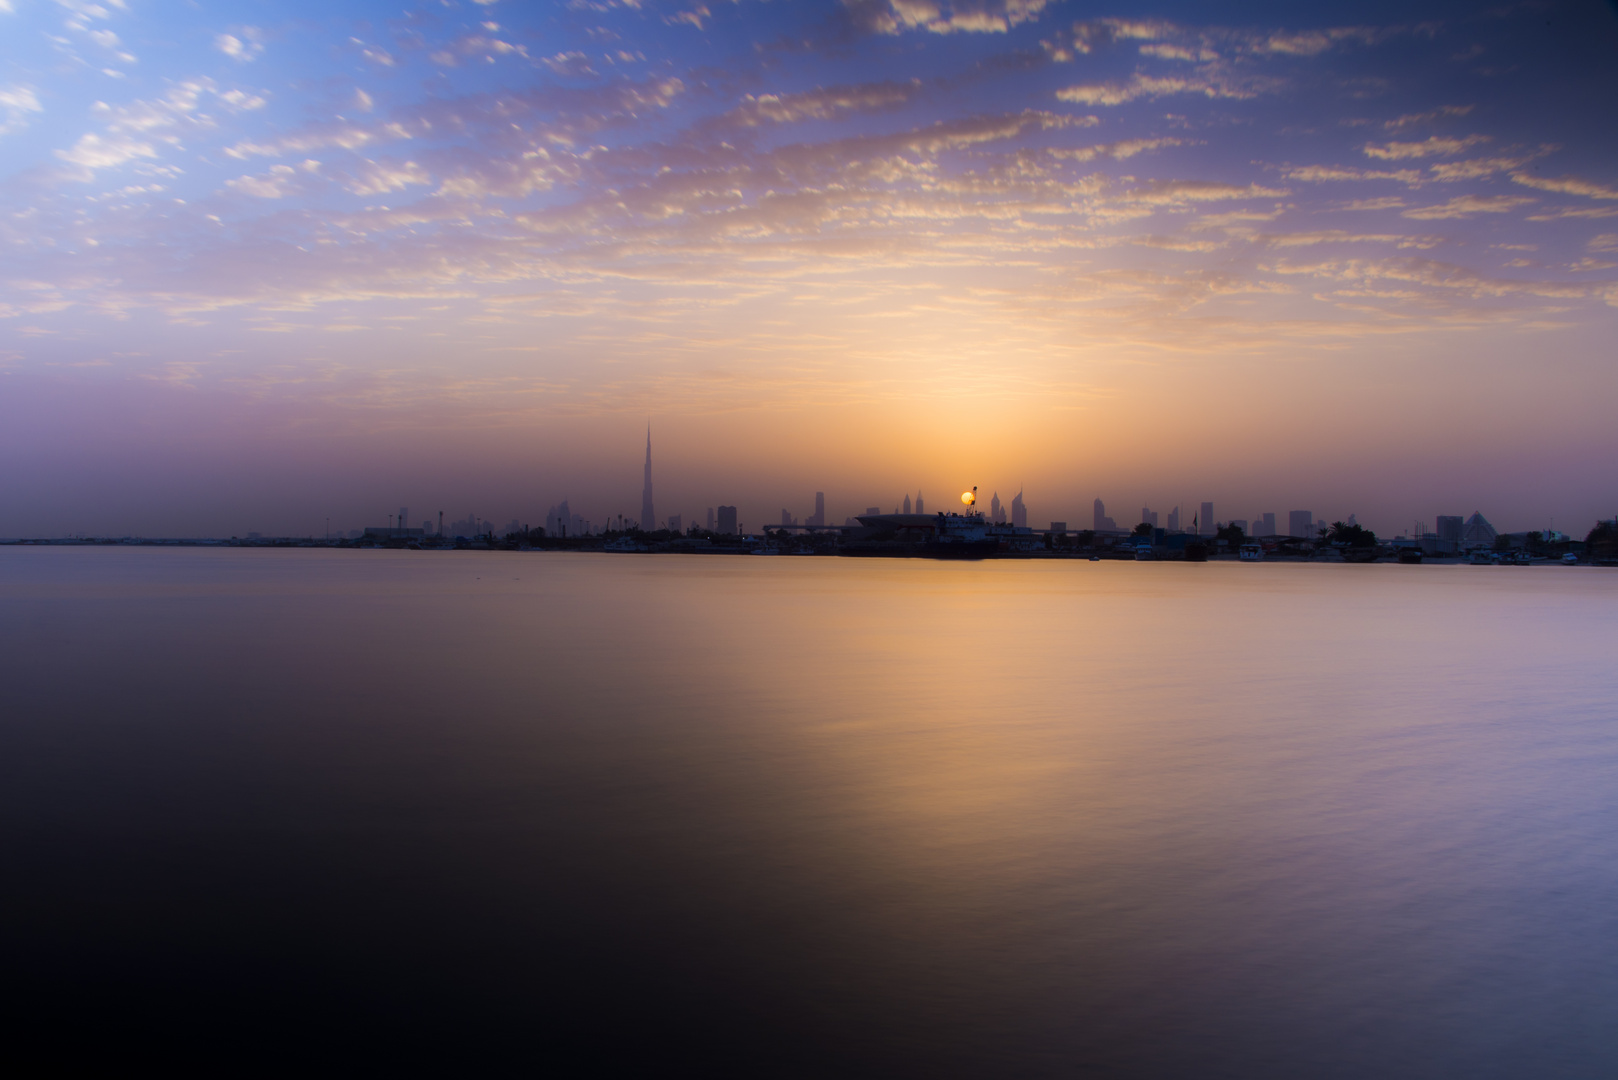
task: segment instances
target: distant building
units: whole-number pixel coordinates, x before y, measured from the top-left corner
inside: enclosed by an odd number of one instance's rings
[[[1148,524],[1154,529],[1158,528],[1159,520],[1159,513],[1148,508],[1143,507],[1141,511],[1141,523]]]
[[[824,526],[826,522],[825,517],[825,501],[823,492],[815,492],[815,508],[813,514],[805,524],[816,526]]]
[[[998,524],[1002,524],[1006,523],[1006,517],[1005,510],[998,496],[996,491],[991,498],[990,522]]]
[[[902,507],[902,513],[909,515],[912,511],[911,506],[912,506],[910,497],[907,492],[903,500]]]
[[[1263,513],[1255,516],[1253,520],[1254,528],[1252,535],[1257,536],[1276,536],[1276,519],[1274,513]]]
[[[783,508],[781,512],[781,521],[780,523],[782,527],[792,527],[797,525],[798,523],[788,510]]]
[[[925,513],[923,497],[919,491],[918,492],[915,505],[915,511],[917,514],[921,514]]]
[[[645,529],[650,530],[655,529],[656,520],[654,515],[650,429],[648,424],[647,432],[641,521]]]
[[[1289,511],[1288,535],[1293,537],[1308,538],[1314,535],[1314,517],[1311,511]]]
[[[1179,507],[1177,506],[1170,510],[1168,514],[1166,527],[1169,532],[1177,532],[1181,530],[1180,515]]]
[[[425,535],[425,530],[421,528],[383,527],[367,527],[363,530],[362,539],[405,539],[420,538]],[[248,539],[259,539],[258,534],[248,533]]]
[[[1198,535],[1209,536],[1215,535],[1216,527],[1213,504],[1209,501],[1203,501],[1200,507],[1200,514],[1198,518]]]
[[[717,509],[716,526],[714,531],[723,535],[734,535],[738,532],[737,511],[736,506],[725,506],[721,505]]]
[[[682,531],[683,523],[683,516],[678,514],[670,515],[667,521],[667,527],[669,531],[677,533]]]
[[[1245,535],[1250,535],[1248,531],[1248,521],[1244,519],[1234,519],[1226,523],[1228,526],[1238,528]]]
[[[1459,542],[1462,538],[1464,523],[1464,518],[1460,516],[1452,516],[1440,515],[1436,517],[1435,534],[1440,541],[1448,541]]]
[[[409,512],[408,507],[401,507],[399,511],[397,522],[397,526],[401,528],[408,527],[408,522]]]
[[[880,515],[881,513],[880,507],[869,507],[865,510],[867,515]]]
[[[1050,533],[1057,536],[1065,536],[1068,530],[1066,521],[1052,521],[1050,524]]]
[[[1020,488],[1018,493],[1014,496],[1011,505],[1011,522],[1014,527],[1027,528],[1027,512],[1023,497],[1023,492]]]
[[[706,512],[706,520],[705,527],[706,531],[711,532],[715,531],[715,512],[713,508],[708,508]]]
[[[1096,498],[1093,505],[1093,530],[1098,533],[1113,532],[1119,531],[1115,521],[1105,514],[1105,507],[1102,499]]]
[[[1465,547],[1491,546],[1497,538],[1497,531],[1479,512],[1475,512],[1472,516],[1466,520],[1462,527],[1461,544]]]

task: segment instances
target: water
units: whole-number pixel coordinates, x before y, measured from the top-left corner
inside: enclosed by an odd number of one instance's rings
[[[147,1062],[288,1071],[312,1066],[695,1071],[782,1075],[1590,1076],[1618,1067],[1618,573],[1584,568],[1026,563],[484,553],[0,548],[0,973],[13,1003],[0,1058],[16,1063]]]

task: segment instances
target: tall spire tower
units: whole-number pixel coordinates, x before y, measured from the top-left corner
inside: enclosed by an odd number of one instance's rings
[[[650,427],[648,422],[645,465],[644,470],[644,484],[642,505],[641,528],[648,531],[656,529],[653,500],[652,469]]]

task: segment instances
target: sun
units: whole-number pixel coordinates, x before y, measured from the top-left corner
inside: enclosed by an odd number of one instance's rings
[[[961,502],[969,507],[975,503],[975,488],[971,491],[964,492],[961,496]]]

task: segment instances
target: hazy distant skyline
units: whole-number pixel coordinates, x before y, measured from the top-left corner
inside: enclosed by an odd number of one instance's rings
[[[921,489],[936,510],[973,485],[1006,498],[1025,485],[1031,523],[1083,525],[1098,494],[1111,509],[1213,505],[1220,520],[1305,508],[1393,533],[1440,513],[1482,512],[1504,532],[1555,525],[1576,533],[1618,511],[1618,364],[1618,19],[1611,4],[1462,5],[1090,4],[1025,1],[669,2],[354,4],[0,0],[0,535],[300,533],[380,523],[400,505],[537,524],[561,498],[594,522],[640,507],[645,426],[651,417],[658,516],[734,503],[750,525],[808,513],[822,490],[830,521]]]

